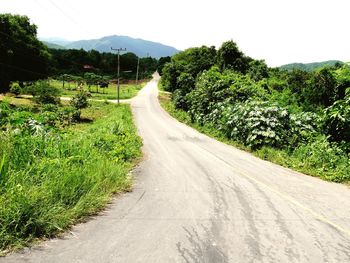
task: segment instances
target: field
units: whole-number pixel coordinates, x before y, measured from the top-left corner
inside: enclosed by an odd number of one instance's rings
[[[109,84],[109,88],[101,88],[96,85],[90,86],[90,90],[86,84],[83,86],[85,91],[90,91],[92,98],[92,99],[105,100],[117,100],[117,84]],[[138,85],[134,84],[120,84],[120,99],[129,99],[137,95],[138,91],[146,84],[143,82]],[[74,96],[77,92],[77,84],[74,82],[65,82],[65,88],[63,88],[62,81],[52,80],[51,79],[50,84],[60,89],[63,97],[70,97]]]
[[[25,103],[21,99],[22,104],[17,101],[11,101],[11,105],[5,102],[0,102],[0,139],[1,143],[0,154],[0,254],[4,254],[9,251],[32,243],[36,240],[54,236],[90,215],[95,214],[104,207],[114,194],[131,190],[131,179],[128,174],[140,154],[141,140],[137,135],[133,124],[131,111],[129,105],[118,105],[99,102],[92,102],[90,107],[82,110],[80,120],[72,122],[66,120],[70,106],[38,105],[29,100]]]

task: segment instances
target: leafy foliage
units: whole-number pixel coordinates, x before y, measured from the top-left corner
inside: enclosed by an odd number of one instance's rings
[[[71,105],[75,108],[77,112],[75,116],[73,116],[77,119],[80,119],[81,111],[83,109],[88,107],[89,106],[88,99],[88,94],[86,91],[82,90],[81,90],[75,95],[74,95],[71,101]]]
[[[179,53],[166,64],[163,70],[162,83],[164,89],[173,92],[172,99],[176,109],[172,109],[176,116],[192,123],[196,128],[239,143],[264,156],[264,152],[273,159],[284,165],[291,166],[277,156],[291,157],[291,162],[296,169],[317,175],[326,179],[340,182],[350,180],[348,170],[350,142],[350,67],[345,64],[338,63],[332,67],[327,67],[308,72],[296,68],[290,71],[268,68],[264,61],[254,60],[244,55],[233,41],[226,41],[216,52],[209,47],[192,48]]]
[[[29,94],[33,95],[36,102],[46,104],[56,104],[60,102],[60,97],[59,99],[60,94],[60,90],[57,88],[51,85],[46,81],[37,81],[30,85],[25,88],[25,92],[29,93]]]
[[[9,91],[10,85],[9,87],[10,81],[31,81],[46,77],[48,74],[48,66],[49,54],[46,46],[37,39],[37,29],[35,25],[31,24],[29,18],[25,16],[6,14],[0,14],[0,33],[1,37],[0,46],[0,55],[1,59],[0,70],[0,93]]]
[[[331,141],[342,142],[346,144],[348,150],[350,150],[350,88],[348,88],[347,93],[344,99],[336,101],[333,105],[325,109],[323,119],[323,126],[326,134],[330,135]]]

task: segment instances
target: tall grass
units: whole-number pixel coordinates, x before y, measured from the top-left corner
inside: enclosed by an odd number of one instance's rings
[[[4,252],[9,249],[25,245],[37,238],[46,237],[51,237],[84,217],[95,213],[105,205],[114,193],[129,190],[131,186],[131,181],[127,173],[131,169],[134,158],[140,156],[141,139],[137,136],[130,109],[128,105],[108,105],[95,103],[95,109],[102,117],[90,124],[82,124],[60,131],[51,130],[40,134],[34,135],[14,130],[0,132],[0,251]]]

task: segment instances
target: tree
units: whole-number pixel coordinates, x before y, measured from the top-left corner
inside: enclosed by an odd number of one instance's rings
[[[203,72],[204,70],[208,70],[215,64],[216,60],[216,51],[214,46],[211,47],[203,46],[201,47],[190,48],[173,56],[172,61],[174,61],[186,65],[186,72],[192,75],[193,78],[196,78],[198,74]]]
[[[335,100],[336,96],[336,84],[337,86],[336,80],[332,73],[332,71],[328,68],[324,68],[312,74],[311,78],[308,82],[307,88],[303,90],[303,94],[306,102],[309,104],[319,106],[324,106],[328,107],[328,106],[332,105]]]
[[[265,78],[268,78],[269,74],[268,72],[269,72],[268,66],[266,64],[264,60],[254,60],[249,63],[249,68],[248,73],[252,80],[259,81]]]
[[[182,63],[175,61],[171,61],[173,62],[166,63],[162,70],[163,74],[161,80],[163,86],[166,91],[174,92],[177,88],[177,79],[180,75],[185,69],[185,67]]]
[[[0,35],[1,39],[0,44],[0,92],[5,92],[9,90],[9,85],[11,81],[31,81],[47,77],[49,54],[46,46],[37,39],[37,27],[29,22],[29,18],[25,16],[6,14],[0,14]]]
[[[310,78],[311,78],[311,73],[295,68],[292,71],[287,73],[286,78],[288,85],[288,86],[292,92],[298,94],[300,97],[303,91],[303,90],[307,88],[307,83]]]
[[[167,63],[171,61],[171,57],[169,56],[165,57],[163,57],[159,58],[157,68],[158,73],[161,75],[162,75],[162,71],[166,63]]]
[[[217,61],[219,66],[222,70],[227,69],[232,69],[245,74],[249,67],[249,62],[253,60],[249,58],[244,56],[243,52],[240,51],[236,43],[231,40],[232,41],[228,41],[224,42],[220,48],[217,53]]]

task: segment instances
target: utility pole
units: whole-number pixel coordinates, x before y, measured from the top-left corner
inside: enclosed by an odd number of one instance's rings
[[[111,50],[117,51],[118,56],[118,60],[117,77],[118,81],[117,92],[118,95],[117,96],[118,106],[120,102],[120,51],[126,51],[126,48],[119,48],[115,49],[111,47]]]
[[[139,65],[140,57],[138,57],[137,67],[136,78],[136,87],[138,84],[138,79],[139,69]]]

